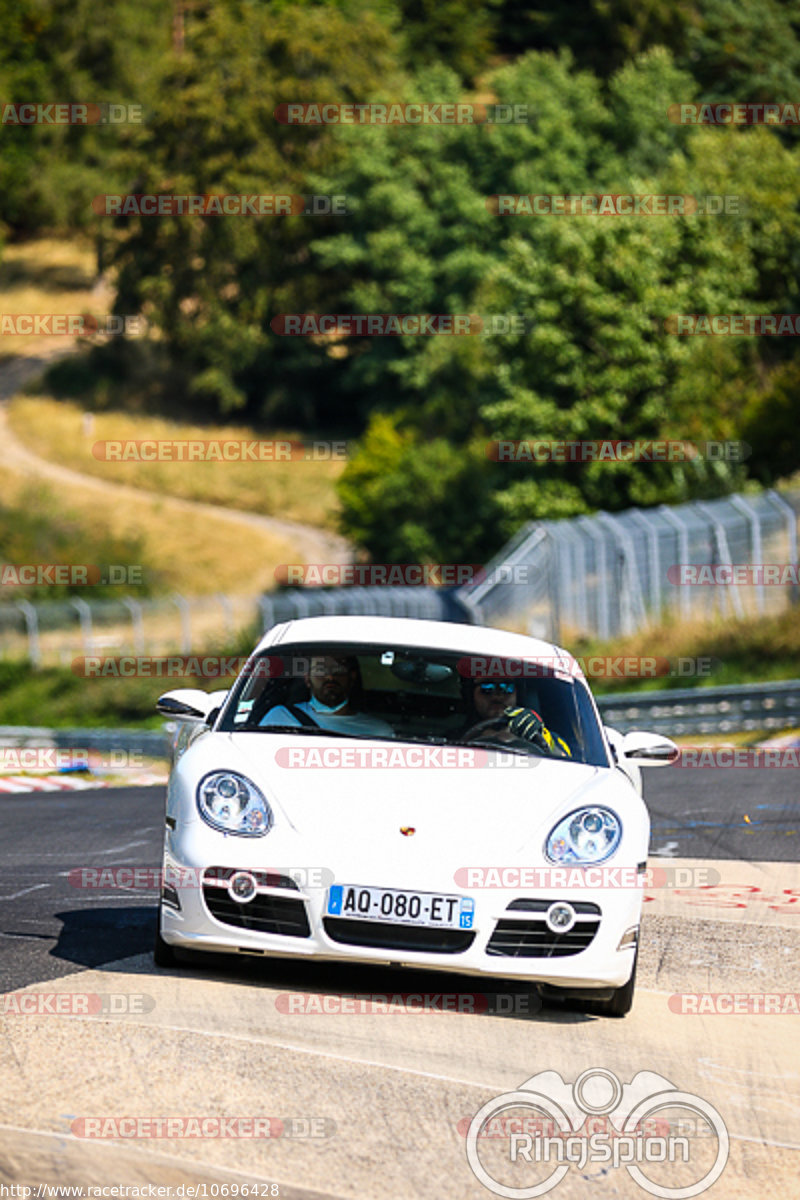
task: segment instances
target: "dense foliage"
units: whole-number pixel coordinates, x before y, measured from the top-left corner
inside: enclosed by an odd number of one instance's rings
[[[527,519],[718,495],[753,479],[767,483],[800,467],[800,442],[795,435],[800,362],[794,338],[675,336],[666,319],[677,313],[799,313],[798,139],[792,126],[728,127],[674,124],[670,105],[717,101],[794,102],[800,94],[800,16],[784,0],[573,0],[445,0],[275,0],[111,1],[100,19],[85,0],[1,0],[0,94],[7,100],[96,99],[142,104],[144,122],[120,127],[2,127],[0,231],[12,239],[51,229],[94,231],[119,270],[118,313],[144,312],[154,333],[148,341],[105,348],[94,364],[122,403],[148,398],[162,410],[350,432],[361,442],[341,482],[345,531],[380,560],[483,559]],[[745,439],[754,451],[746,462],[543,464],[494,462],[486,451],[492,439]],[[366,101],[439,103],[476,100],[526,108],[524,122],[489,125],[285,125],[273,116],[281,103]],[[98,217],[91,197],[106,193],[338,195],[346,197],[346,215]],[[514,316],[508,331],[463,336],[293,337],[274,332],[270,322],[283,313],[440,313]],[[497,215],[486,198],[509,193],[621,193],[735,197],[727,213],[629,216]]]

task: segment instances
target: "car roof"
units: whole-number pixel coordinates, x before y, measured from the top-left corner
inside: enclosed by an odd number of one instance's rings
[[[583,679],[583,673],[571,654],[555,644],[525,635],[487,626],[398,617],[333,615],[298,618],[273,627],[263,637],[256,648],[256,653],[280,644],[313,641],[329,643],[373,644],[388,640],[413,647],[459,653],[543,660]]]

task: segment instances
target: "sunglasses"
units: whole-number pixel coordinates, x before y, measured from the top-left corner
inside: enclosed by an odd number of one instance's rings
[[[490,695],[499,692],[510,695],[514,693],[516,685],[513,683],[505,683],[492,682],[488,683],[482,683],[478,685],[481,692],[486,695]]]

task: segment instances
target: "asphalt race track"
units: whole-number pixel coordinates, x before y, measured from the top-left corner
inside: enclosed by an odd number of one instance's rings
[[[800,812],[797,771],[661,769],[646,773],[645,792],[652,818],[651,864],[707,873],[709,884],[647,891],[635,1006],[623,1021],[589,1015],[577,1006],[542,1007],[525,985],[436,972],[210,957],[174,970],[156,970],[151,955],[157,891],[85,889],[73,886],[76,866],[160,867],[163,787],[4,796],[0,920],[0,991],[43,995],[36,1015],[6,1010],[0,1017],[3,1086],[0,1119],[0,1184],[51,1185],[171,1185],[205,1185],[207,1196],[353,1197],[366,1200],[470,1200],[493,1195],[467,1165],[466,1129],[480,1106],[543,1071],[557,1072],[568,1085],[589,1069],[605,1069],[625,1084],[646,1070],[717,1108],[731,1137],[728,1163],[718,1182],[702,1194],[731,1200],[797,1196],[800,1140],[795,1124],[800,1096],[800,1014],[796,1010],[731,1013],[683,1011],[678,993],[800,994],[796,965],[800,948]],[[152,1136],[84,1137],[79,1118],[278,1117],[283,1136]],[[561,1198],[648,1196],[623,1167],[591,1160],[571,1166],[551,1194]],[[492,992],[488,1011],[442,1011],[385,1005],[372,1012],[333,1011],[340,993],[466,995]],[[59,997],[102,996],[102,1011],[70,1016],[55,1011]],[[668,1189],[687,1184],[678,1163],[651,1165],[651,1178]],[[519,1163],[506,1185],[526,1189],[552,1171]],[[501,1173],[488,1139],[480,1161]]]

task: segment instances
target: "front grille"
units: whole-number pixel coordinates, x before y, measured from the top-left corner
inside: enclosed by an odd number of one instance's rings
[[[499,920],[485,951],[490,955],[520,958],[539,957],[550,958],[574,955],[581,952],[591,944],[599,928],[601,911],[598,905],[588,902],[570,902],[576,914],[576,922],[567,933],[554,933],[545,923],[544,914],[554,901],[550,900],[519,899],[509,904],[506,911],[525,911],[542,914],[541,919],[523,920]]]
[[[295,937],[310,937],[310,929],[303,900],[270,894],[261,890],[268,887],[299,891],[295,882],[289,878],[263,871],[249,871],[256,881],[258,891],[251,901],[243,903],[233,899],[227,889],[227,883],[236,872],[233,868],[210,868],[204,873],[202,890],[205,903],[211,915],[224,924],[261,933]]]
[[[310,930],[304,902],[259,894],[249,903],[240,903],[232,899],[226,891],[203,887],[203,894],[208,910],[215,919],[225,924],[261,933],[295,937],[310,937]]]
[[[452,929],[436,929],[333,917],[325,917],[322,923],[327,935],[333,940],[344,944],[395,950],[404,950],[446,954],[463,953],[473,944],[475,932]]]

